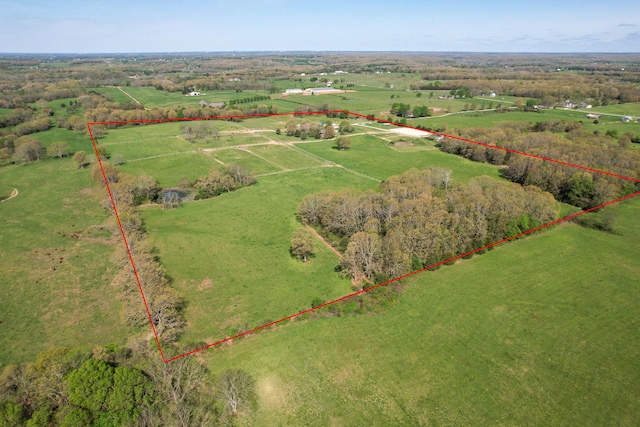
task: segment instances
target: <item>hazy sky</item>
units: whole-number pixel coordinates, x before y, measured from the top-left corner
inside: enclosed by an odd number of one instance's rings
[[[206,51],[349,50],[382,51],[573,52],[640,52],[640,0],[619,0],[614,2],[583,0],[427,1],[408,0],[400,1],[368,1],[220,0],[154,0],[0,0],[0,52],[57,52],[61,53]]]

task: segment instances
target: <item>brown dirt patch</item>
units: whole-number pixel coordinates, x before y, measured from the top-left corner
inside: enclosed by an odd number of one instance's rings
[[[314,234],[314,236],[317,238],[329,249],[337,255],[338,257],[342,258],[342,254],[335,248],[328,243],[315,229],[308,225],[305,226]]]
[[[203,291],[203,290],[211,288],[213,285],[213,283],[211,279],[210,278],[206,278],[197,286],[198,291]]]
[[[256,385],[256,389],[260,402],[269,408],[274,409],[282,413],[291,413],[287,408],[290,392],[285,384],[276,376],[271,375],[269,376],[263,377],[258,380]]]
[[[398,141],[393,144],[397,147],[409,147],[414,145],[413,142],[409,141]]]

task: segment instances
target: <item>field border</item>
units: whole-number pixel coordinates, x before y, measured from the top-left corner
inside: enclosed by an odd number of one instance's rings
[[[585,214],[634,197],[640,195],[640,191],[603,203],[599,205],[559,219],[521,233],[455,256],[420,269],[361,290],[343,296],[314,307],[304,310],[215,342],[170,358],[166,358],[151,315],[147,301],[120,218],[115,200],[105,173],[102,160],[98,152],[98,145],[91,126],[104,125],[153,124],[172,122],[210,120],[226,120],[281,116],[290,116],[294,117],[312,115],[343,114],[381,123],[418,130],[424,130],[412,126],[395,123],[390,121],[345,110],[329,110],[316,112],[298,112],[275,114],[238,115],[224,116],[211,116],[199,118],[189,118],[134,120],[95,122],[88,122],[87,127],[113,209],[127,252],[155,339],[163,362],[167,363],[217,346],[317,310],[340,301],[357,296],[415,275],[502,244],[570,220]],[[520,151],[433,131],[426,131],[435,135],[512,153],[591,172],[606,175],[640,184],[639,179],[613,173]]]

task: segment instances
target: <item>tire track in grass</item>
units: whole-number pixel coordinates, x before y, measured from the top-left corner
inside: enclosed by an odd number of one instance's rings
[[[382,182],[381,180],[371,176],[362,173],[348,168],[340,164],[336,163],[317,155],[313,153],[308,152],[296,146],[295,143],[286,143],[284,144],[295,150],[331,166],[341,168],[353,174],[363,177],[367,179],[372,180],[378,183]]]

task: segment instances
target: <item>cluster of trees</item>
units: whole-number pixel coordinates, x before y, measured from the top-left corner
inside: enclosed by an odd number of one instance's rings
[[[26,107],[24,108],[17,108],[13,109],[10,113],[0,116],[0,128],[16,126],[31,119],[35,114],[34,108]]]
[[[54,158],[62,158],[69,155],[71,149],[69,143],[62,141],[54,141],[45,150],[42,143],[38,140],[30,136],[15,137],[15,134],[2,139],[2,143],[0,146],[0,161],[27,162],[37,161],[43,158],[45,155]]]
[[[507,237],[512,236],[557,218],[557,204],[551,195],[533,186],[523,187],[485,177],[475,178],[465,185],[454,182],[450,171],[442,169],[413,170],[390,178],[380,185],[380,191],[325,193],[307,195],[300,204],[297,212],[305,222],[320,227],[324,233],[342,240],[341,245],[346,248],[341,262],[342,272],[356,280],[364,275],[367,280],[382,274],[388,277],[396,277],[405,273]]]
[[[92,350],[61,348],[46,350],[37,356],[35,362],[7,366],[0,374],[0,425],[33,427],[55,425],[76,427],[142,425],[149,426],[172,425],[182,426],[203,425],[228,425],[235,415],[249,411],[255,403],[255,386],[252,377],[243,370],[228,370],[214,376],[194,358],[185,358],[166,364],[158,360],[157,349],[153,349],[148,342],[137,340],[130,348],[113,346],[97,347]]]
[[[324,123],[316,121],[312,121],[305,119],[298,121],[293,117],[285,122],[285,132],[287,136],[291,136],[298,137],[305,141],[309,137],[317,139],[330,139],[336,137],[336,129],[330,119]],[[347,120],[342,120],[337,127],[338,134],[354,133],[354,126]],[[277,128],[276,133],[282,132]]]
[[[15,162],[23,162],[21,161],[31,162],[39,160],[43,157],[44,151],[42,143],[34,138],[29,136],[16,137],[14,134],[3,139],[2,149],[0,147],[0,160],[7,161],[12,160]]]
[[[84,85],[80,80],[63,79],[59,81],[43,79],[34,82],[26,76],[21,76],[25,80],[16,80],[15,76],[11,76],[3,83],[7,83],[0,90],[0,108],[25,108],[27,104],[35,103],[41,99],[48,102],[59,99],[74,98],[86,92]]]
[[[257,95],[255,96],[247,97],[243,98],[233,99],[228,102],[230,106],[231,105],[247,103],[255,102],[260,101],[271,100],[271,96],[265,96]]]
[[[159,337],[168,342],[176,341],[185,325],[184,312],[185,301],[170,284],[172,280],[163,269],[153,248],[149,243],[136,205],[144,201],[157,202],[161,201],[161,188],[154,178],[147,175],[135,176],[121,172],[109,162],[103,161],[101,169],[98,163],[94,164],[91,171],[93,178],[101,189],[99,196],[101,205],[106,209],[112,210],[111,197],[115,200],[121,225],[127,239],[128,249],[123,245],[118,245],[114,257],[114,261],[119,269],[112,283],[120,289],[120,297],[123,302],[123,318],[129,324],[135,326],[145,326],[152,322]],[[120,235],[120,227],[111,216],[111,227],[114,235]],[[138,279],[145,295],[149,312],[141,302]],[[111,196],[107,193],[102,170],[109,184]],[[129,258],[129,250],[133,258],[136,270],[134,271]]]
[[[491,129],[474,128],[458,132],[462,137],[570,163],[606,171],[634,178],[640,177],[640,153],[625,149],[612,136],[598,135],[585,131],[580,127],[566,126],[570,131],[565,134],[556,134],[548,132],[532,132],[528,129],[547,128],[543,125],[530,125],[516,123]],[[592,173],[567,166],[530,157],[512,154],[501,150],[446,138],[439,143],[442,151],[463,156],[472,160],[508,166],[504,169],[504,176],[513,181],[525,185],[535,185],[553,194],[558,200],[583,208],[593,207],[635,190],[636,186],[632,182],[597,173]],[[565,125],[556,124],[560,129]]]
[[[213,122],[206,122],[200,121],[196,123],[194,122],[186,122],[182,127],[182,131],[185,139],[189,141],[198,140],[209,142],[211,139],[215,140],[219,140],[220,135],[218,130]]]
[[[416,106],[412,109],[410,104],[400,103],[393,103],[390,112],[398,117],[424,117],[431,116],[431,112],[428,107],[424,106]]]
[[[622,79],[617,75],[608,81],[604,74],[549,73],[535,68],[528,73],[503,71],[499,73],[489,72],[481,67],[474,69],[461,70],[454,67],[448,67],[437,71],[432,71],[423,75],[424,82],[413,84],[409,87],[413,90],[449,90],[451,96],[468,98],[492,92],[505,95],[531,98],[539,100],[539,104],[551,107],[563,105],[565,100],[587,101],[594,106],[635,102],[640,102],[640,88],[629,82],[639,78],[635,75],[632,80]]]
[[[13,133],[18,136],[22,136],[39,132],[47,130],[51,127],[51,122],[50,118],[46,117],[41,117],[43,118],[38,118],[27,121],[15,126]]]
[[[208,174],[200,178],[195,182],[194,187],[196,194],[195,199],[205,199],[217,196],[225,192],[230,192],[251,185],[255,183],[255,173],[252,171],[240,165],[234,164],[230,164],[217,168],[212,168]]]

